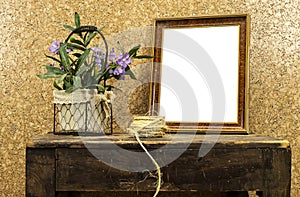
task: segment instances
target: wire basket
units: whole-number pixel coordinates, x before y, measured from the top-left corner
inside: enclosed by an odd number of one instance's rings
[[[91,135],[108,134],[112,134],[112,104],[110,99],[107,94],[97,94],[97,92],[92,90],[81,90],[78,92],[68,93],[58,92],[54,93],[54,134]],[[68,96],[68,98],[63,97],[64,94]],[[59,93],[59,96],[55,95]]]

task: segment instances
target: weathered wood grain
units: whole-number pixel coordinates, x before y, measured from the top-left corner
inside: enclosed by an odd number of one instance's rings
[[[288,158],[282,154],[273,158],[272,154],[281,154],[274,150],[269,150],[270,159],[277,160],[273,162],[268,160],[263,150],[257,149],[213,149],[204,157],[199,160],[197,149],[188,149],[185,153],[172,163],[162,168],[164,184],[162,190],[168,191],[195,190],[200,188],[205,191],[233,191],[238,190],[242,191],[261,190],[275,191],[284,190],[288,187],[290,175],[288,170],[283,169]],[[135,190],[146,191],[155,189],[155,179],[151,179],[139,184],[138,183],[147,175],[144,173],[128,172],[115,169],[103,163],[91,155],[87,149],[59,149],[57,153],[58,155],[58,164],[57,169],[59,173],[57,176],[57,190],[64,191],[83,191],[87,190],[91,191],[102,190]],[[98,154],[105,154],[105,150],[101,150],[104,152]],[[123,158],[125,164],[127,159]],[[282,187],[284,183],[288,185]]]
[[[117,192],[72,192],[72,197],[121,197],[119,196],[126,197],[151,197],[153,196],[153,192],[142,192],[132,191],[129,191],[125,192],[121,192],[123,193]],[[227,197],[229,196],[225,193],[215,192],[210,192],[190,191],[186,192],[188,191],[182,192],[184,191],[180,191],[176,192],[168,192],[160,193],[159,197]]]
[[[226,135],[220,136],[216,143],[213,139],[204,139],[204,136],[197,135],[192,142],[175,161],[165,165],[163,163],[181,151],[180,145],[187,144],[186,134],[179,140],[174,142],[171,135],[167,135],[162,138],[143,139],[144,145],[150,150],[156,149],[166,144],[173,145],[169,147],[169,154],[163,154],[159,152],[152,152],[153,156],[162,167],[163,183],[160,195],[165,196],[183,196],[185,191],[192,195],[205,196],[211,194],[215,196],[248,196],[241,191],[257,191],[260,196],[290,197],[291,169],[291,151],[287,141],[268,137],[251,135],[245,136]],[[124,135],[82,137],[78,136],[61,136],[47,135],[33,138],[28,144],[27,151],[27,196],[42,196],[47,193],[47,196],[72,196],[80,196],[86,194],[93,195],[93,192],[114,196],[124,196],[138,192],[138,196],[150,196],[154,193],[156,179],[152,178],[143,179],[148,175],[148,172],[132,172],[117,169],[97,158],[95,153],[101,155],[108,161],[126,166],[133,159],[118,153],[118,160],[111,156],[111,152],[116,145],[129,151],[141,152],[141,148],[134,139]],[[201,157],[198,156],[200,146],[208,148],[212,146],[211,150],[207,149],[208,153]],[[134,158],[136,163],[143,167],[144,158]],[[236,191],[242,193],[226,193],[230,191]]]
[[[26,152],[26,197],[48,197],[55,196],[55,149],[27,149]]]
[[[288,148],[290,143],[286,140],[274,138],[266,136],[252,135],[224,135],[209,137],[207,139],[207,135],[200,135],[180,134],[178,141],[172,141],[175,134],[168,134],[161,138],[144,138],[143,142],[146,146],[150,146],[153,148],[157,148],[163,145],[168,144],[186,144],[188,139],[192,138],[193,142],[190,146],[198,148],[199,144],[208,145],[212,145],[216,148],[284,148]],[[56,148],[60,147],[69,148],[85,148],[87,144],[89,147],[100,148],[110,148],[110,145],[112,142],[117,145],[127,149],[134,149],[139,148],[139,144],[134,138],[124,134],[116,134],[109,136],[81,136],[59,135],[48,134],[48,135],[37,136],[33,138],[27,143],[27,147],[36,148]]]

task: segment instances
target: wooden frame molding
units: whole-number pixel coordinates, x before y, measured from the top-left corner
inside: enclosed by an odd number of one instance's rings
[[[250,17],[247,15],[232,15],[228,16],[207,16],[196,18],[181,18],[155,19],[155,33],[154,54],[150,95],[150,99],[151,115],[160,115],[161,87],[162,80],[165,76],[162,75],[164,52],[164,35],[165,30],[173,29],[192,28],[214,27],[239,26],[238,35],[238,58],[237,63],[238,67],[237,70],[238,76],[236,76],[238,80],[237,88],[238,90],[236,99],[237,103],[236,121],[215,121],[189,121],[167,120],[167,125],[170,131],[183,131],[212,132],[216,132],[240,134],[247,134],[248,130],[248,88],[249,73],[248,68],[248,56],[249,34],[249,25]]]

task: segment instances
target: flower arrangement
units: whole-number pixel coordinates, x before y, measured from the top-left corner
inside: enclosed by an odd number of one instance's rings
[[[45,65],[47,72],[43,74],[38,75],[39,78],[44,79],[53,78],[59,80],[53,82],[54,87],[59,90],[65,90],[65,92],[70,93],[78,89],[98,89],[99,92],[103,92],[112,88],[112,86],[106,84],[107,80],[114,78],[118,80],[123,80],[127,74],[133,79],[135,79],[134,73],[129,69],[133,59],[152,58],[151,56],[143,55],[137,55],[137,51],[140,49],[140,45],[134,47],[127,52],[123,49],[118,42],[121,53],[117,55],[112,47],[108,55],[108,47],[105,38],[101,32],[102,28],[97,28],[93,26],[80,26],[80,17],[78,13],[75,13],[74,20],[75,18],[75,27],[64,25],[65,28],[71,31],[71,33],[65,41],[64,43],[57,40],[54,41],[49,48],[49,50],[53,55],[46,55],[46,57],[51,59],[52,63],[48,65]],[[93,40],[99,33],[104,42],[106,51],[104,51],[97,45],[90,47]]]

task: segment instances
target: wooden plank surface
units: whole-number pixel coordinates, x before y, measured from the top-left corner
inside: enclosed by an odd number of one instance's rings
[[[194,190],[211,191],[233,191],[270,190],[282,190],[286,189],[284,185],[289,184],[289,174],[287,170],[273,163],[266,167],[266,162],[263,154],[263,150],[257,149],[213,149],[205,156],[199,160],[198,155],[198,151],[189,149],[175,161],[162,168],[163,178],[163,183],[162,191],[190,191]],[[151,178],[142,181],[148,174],[143,172],[132,172],[119,170],[105,164],[96,158],[86,149],[67,149],[63,148],[58,150],[57,175],[57,183],[56,187],[58,191],[116,191],[120,190],[129,191],[155,191],[155,179]],[[271,180],[267,177],[273,177],[278,174],[275,170],[281,171],[281,176]],[[281,161],[286,158],[279,156],[273,159]],[[126,164],[126,157],[120,159]],[[105,150],[97,150],[104,153],[100,153],[105,155]],[[136,160],[137,165],[143,161]],[[110,161],[114,162],[113,157]]]
[[[200,135],[180,134],[176,135],[176,140],[174,140],[175,134],[168,134],[160,138],[143,138],[142,140],[145,146],[148,146],[152,148],[157,148],[163,145],[168,144],[179,145],[188,143],[192,139],[192,146],[199,147],[199,144],[211,146],[214,145],[214,148],[262,148],[266,147],[271,148],[289,148],[289,141],[265,136],[253,135],[219,135],[221,136],[213,135]],[[112,143],[127,149],[136,149],[139,145],[135,138],[129,136],[125,134],[116,134],[109,136],[81,136],[59,135],[47,134],[49,135],[37,136],[33,138],[27,142],[27,147],[38,148],[52,148],[56,147],[75,148],[83,148],[87,145],[90,147],[109,148]]]
[[[100,192],[76,192],[68,193],[61,197],[71,197],[69,196],[76,197],[152,197],[154,193],[154,192],[133,191],[121,191],[123,192],[117,191],[104,191]],[[167,191],[159,193],[159,197],[238,197],[237,195],[233,196],[234,195],[229,195],[225,193],[216,192],[198,191],[178,191],[166,192]],[[66,193],[64,192],[59,192],[62,193]]]

